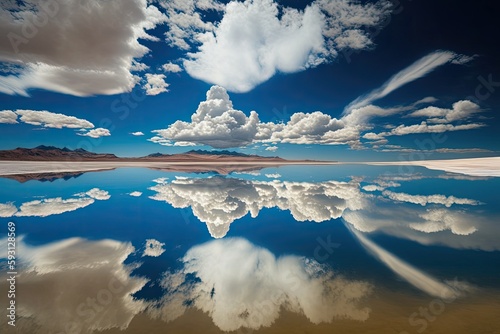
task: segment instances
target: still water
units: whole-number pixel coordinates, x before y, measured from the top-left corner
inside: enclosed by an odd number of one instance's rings
[[[130,168],[86,173],[48,181],[0,178],[0,186],[1,310],[0,326],[9,333],[223,333],[500,333],[500,207],[498,197],[500,178],[476,177],[411,167],[343,165],[271,168],[227,175],[182,173]],[[16,226],[16,327],[7,325],[8,289],[7,234],[9,221]]]

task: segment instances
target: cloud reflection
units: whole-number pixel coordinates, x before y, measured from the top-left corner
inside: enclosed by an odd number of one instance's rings
[[[231,223],[249,214],[255,219],[263,208],[275,208],[288,211],[296,221],[323,222],[342,217],[358,231],[366,233],[382,233],[415,241],[425,245],[436,244],[461,249],[472,249],[491,250],[500,249],[500,243],[494,236],[500,234],[500,226],[494,222],[498,219],[485,211],[481,202],[473,199],[437,194],[428,195],[410,194],[387,190],[386,187],[400,187],[399,182],[411,181],[419,176],[405,175],[401,176],[380,176],[371,183],[355,178],[348,182],[333,181],[319,182],[260,181],[221,177],[201,178],[177,178],[171,181],[164,180],[149,189],[155,192],[151,199],[168,203],[175,208],[190,208],[195,216],[206,225],[213,238],[222,238],[228,233]]]
[[[412,195],[404,193],[398,193],[387,190],[382,191],[383,196],[387,197],[395,201],[412,203],[413,204],[418,204],[422,206],[425,206],[429,204],[440,204],[450,208],[453,205],[480,205],[481,203],[475,200],[464,198],[458,198],[454,196],[434,195]]]
[[[165,249],[162,247],[166,245],[155,239],[147,239],[144,248],[143,254],[142,256],[158,257],[159,256],[165,252]]]
[[[437,297],[446,300],[454,300],[462,295],[465,290],[469,290],[470,288],[466,283],[452,282],[442,282],[421,270],[407,263],[367,238],[359,232],[351,228],[350,230],[360,242],[370,253],[393,271],[412,285],[424,292],[434,297]]]
[[[112,240],[90,241],[79,238],[72,238],[40,246],[29,246],[21,236],[17,241],[18,267],[16,298],[16,305],[18,305],[18,324],[28,333],[85,333],[112,328],[125,329],[136,314],[145,308],[145,303],[135,299],[131,296],[146,284],[146,279],[131,276],[132,267],[125,265],[124,261],[135,250],[131,244]],[[6,291],[6,280],[3,276],[0,284],[2,291]],[[0,243],[1,249],[7,249],[7,239],[2,239]],[[0,325],[8,318],[2,317]]]
[[[371,293],[372,287],[367,283],[359,281],[351,281],[334,274],[313,260],[291,255],[279,257],[274,256],[269,250],[256,246],[244,239],[236,238],[229,238],[221,240],[216,240],[191,248],[182,259],[183,268],[175,273],[166,273],[162,285],[168,292],[162,300],[160,308],[150,310],[151,314],[167,321],[171,321],[182,315],[190,305],[208,314],[219,328],[224,331],[232,331],[244,328],[256,329],[271,326],[283,310],[305,315],[313,323],[329,322],[338,318],[363,321],[368,318],[370,310],[360,305],[362,300]],[[194,275],[195,279],[189,279]]]
[[[252,181],[234,178],[213,177],[209,178],[182,178],[156,185],[149,189],[157,193],[149,198],[154,200],[167,202],[175,208],[191,208],[195,216],[206,224],[213,238],[221,238],[225,236],[232,222],[249,214],[255,219],[263,208],[276,208],[289,211],[296,221],[308,221],[321,222],[340,217],[346,209],[356,210],[362,208],[364,199],[357,181],[346,182],[330,181],[318,183],[278,181]]]
[[[463,208],[452,209],[441,205],[433,205],[429,208],[413,204],[402,205],[401,203],[391,201],[381,196],[372,196],[365,206],[359,211],[346,211],[343,216],[344,220],[352,226],[355,230],[366,233],[381,233],[414,241],[424,245],[439,245],[459,249],[471,249],[491,251],[500,249],[500,243],[496,237],[500,232],[500,227],[497,223],[499,217],[488,214],[481,210],[474,211]]]
[[[20,217],[45,217],[64,213],[74,211],[78,209],[86,207],[92,204],[97,200],[107,200],[111,197],[108,192],[97,188],[94,188],[86,192],[75,194],[72,198],[64,199],[60,197],[43,199],[22,203],[18,209],[13,203],[0,204],[0,217],[6,217],[6,218],[15,216]]]

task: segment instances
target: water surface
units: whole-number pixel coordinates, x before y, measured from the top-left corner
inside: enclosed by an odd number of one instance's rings
[[[500,178],[461,175],[417,167],[341,165],[337,166],[290,166],[221,176],[214,173],[183,173],[131,168],[89,173],[43,182],[36,180],[22,182],[5,178],[0,179],[1,248],[6,249],[7,222],[15,222],[17,230],[17,327],[8,331],[19,333],[123,333],[249,332],[278,333],[390,333],[495,332],[500,326],[498,319],[500,278],[500,210],[496,191],[500,185]],[[2,276],[2,304],[7,290],[6,279]],[[1,318],[2,327],[6,329],[6,318]],[[1,265],[6,269],[5,257]]]

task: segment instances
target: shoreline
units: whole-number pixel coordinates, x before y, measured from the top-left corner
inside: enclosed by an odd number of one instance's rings
[[[463,159],[433,160],[411,161],[387,162],[364,162],[360,164],[383,166],[387,165],[394,166],[420,166],[432,170],[439,170],[454,173],[475,176],[479,176],[500,177],[500,157],[488,157],[484,158],[467,158]]]
[[[181,172],[184,169],[192,170],[194,166],[211,170],[219,168],[227,170],[233,169],[237,170],[238,167],[251,168],[260,168],[299,165],[336,165],[340,162],[316,161],[266,161],[268,162],[250,161],[225,161],[193,162],[179,161],[175,162],[131,161],[29,161],[0,161],[0,176],[48,173],[83,172],[112,170],[118,168],[142,168],[165,169],[175,169],[176,166]]]
[[[475,176],[500,177],[500,157],[490,157],[486,158],[453,159],[445,160],[434,160],[387,162],[352,162],[330,161],[296,160],[274,161],[232,161],[228,160],[222,161],[153,161],[149,160],[141,161],[114,161],[110,160],[92,161],[0,161],[0,176],[49,173],[86,172],[111,170],[119,168],[144,168],[163,169],[173,171],[187,172],[195,170],[220,170],[226,173],[243,169],[260,169],[269,167],[292,166],[307,166],[316,165],[320,166],[331,165],[362,165],[385,166],[418,166],[433,170],[439,170],[454,173]]]

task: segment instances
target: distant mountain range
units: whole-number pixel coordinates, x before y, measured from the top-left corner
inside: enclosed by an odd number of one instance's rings
[[[74,160],[81,161],[87,161],[106,160],[119,159],[115,154],[99,154],[90,152],[83,149],[79,149],[71,150],[65,147],[61,149],[53,146],[40,145],[34,148],[18,148],[11,150],[6,150],[0,151],[0,160],[21,161],[70,161]]]
[[[183,154],[190,155],[200,155],[211,156],[215,155],[220,156],[225,156],[244,157],[258,157],[255,155],[250,155],[242,153],[229,151],[225,150],[219,151],[194,150],[193,150],[191,150]],[[174,156],[170,154],[154,153],[147,156],[148,157],[154,157],[152,158],[161,157],[169,157]]]
[[[254,155],[250,155],[237,152],[233,152],[225,150],[219,151],[192,150],[185,153],[177,154],[170,154],[154,153],[147,156],[134,158],[121,158],[113,154],[93,153],[81,148],[73,150],[64,147],[63,149],[52,146],[41,145],[34,148],[18,148],[11,150],[6,150],[0,151],[0,160],[7,161],[144,161],[187,162],[234,162],[257,162],[261,161],[272,162],[283,162],[288,160],[277,157],[265,157]]]

